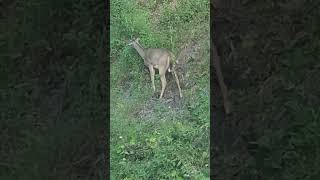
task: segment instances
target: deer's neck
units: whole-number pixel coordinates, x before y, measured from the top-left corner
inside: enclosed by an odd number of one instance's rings
[[[134,47],[142,58],[145,59],[145,50],[140,44],[136,43],[135,43],[133,47]]]

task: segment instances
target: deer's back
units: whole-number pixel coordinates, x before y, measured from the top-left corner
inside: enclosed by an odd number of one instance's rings
[[[150,48],[146,50],[146,60],[152,64],[155,65],[163,65],[167,64],[167,60],[169,55],[171,54],[169,50],[165,49],[157,48]]]

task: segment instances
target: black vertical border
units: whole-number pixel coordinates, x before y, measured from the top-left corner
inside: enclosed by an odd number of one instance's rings
[[[104,25],[105,23],[104,30],[104,36],[103,38],[105,39],[104,44],[104,50],[106,50],[106,57],[104,62],[106,63],[106,74],[107,72],[106,79],[106,84],[107,88],[106,88],[108,92],[106,94],[106,134],[106,150],[106,154],[105,158],[106,168],[105,175],[106,179],[110,179],[110,42],[110,0],[105,0],[105,8],[106,8],[104,12]]]
[[[210,179],[213,179],[213,170],[214,164],[213,160],[214,158],[213,149],[213,145],[214,138],[213,136],[214,128],[213,109],[214,111],[213,104],[213,100],[214,102],[213,95],[213,78],[214,74],[213,61],[213,56],[212,52],[213,44],[213,21],[214,16],[213,9],[213,0],[210,0],[210,104],[209,102],[210,106],[210,141],[209,145],[210,153]]]

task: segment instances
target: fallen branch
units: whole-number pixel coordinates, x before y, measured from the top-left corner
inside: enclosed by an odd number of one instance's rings
[[[224,79],[221,68],[220,58],[217,52],[216,46],[213,43],[211,47],[212,47],[213,59],[213,64],[216,71],[216,76],[217,74],[218,81],[221,91],[223,97],[223,101],[224,107],[226,114],[232,113],[231,112],[231,102],[229,101],[228,94],[228,90],[224,82]]]

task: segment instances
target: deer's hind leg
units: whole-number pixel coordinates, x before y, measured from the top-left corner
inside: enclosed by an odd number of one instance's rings
[[[167,84],[165,74],[167,70],[167,68],[163,66],[162,66],[160,67],[159,68],[159,73],[161,81],[162,87],[160,96],[160,100],[162,98]]]
[[[180,96],[181,99],[183,97],[180,86],[179,80],[175,70],[173,70],[173,73],[175,77],[176,83],[177,84]]]

